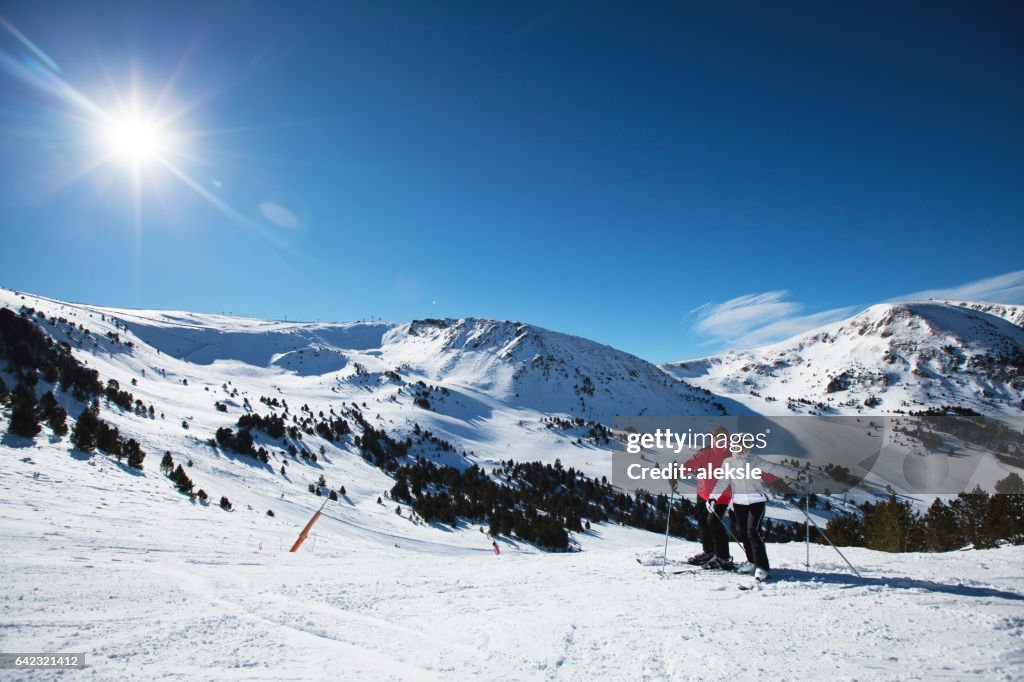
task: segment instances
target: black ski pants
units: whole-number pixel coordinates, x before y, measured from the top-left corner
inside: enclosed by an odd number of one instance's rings
[[[733,510],[735,515],[738,539],[742,542],[747,560],[758,568],[766,570],[770,569],[765,543],[761,533],[761,527],[765,512],[765,502],[758,502],[748,505],[733,504]]]
[[[711,553],[723,560],[730,557],[726,530],[722,522],[729,506],[725,504],[716,504],[714,513],[708,510],[706,500],[698,498],[696,502],[696,513],[703,551],[707,553]]]

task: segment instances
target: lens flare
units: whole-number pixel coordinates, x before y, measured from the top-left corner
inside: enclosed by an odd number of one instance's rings
[[[103,142],[114,157],[137,165],[159,159],[168,148],[168,140],[165,133],[156,122],[135,112],[111,117],[103,130]]]

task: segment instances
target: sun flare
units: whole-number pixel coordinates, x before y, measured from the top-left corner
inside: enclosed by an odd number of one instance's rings
[[[103,131],[103,141],[111,155],[133,164],[138,165],[159,159],[168,149],[168,137],[157,121],[136,112],[110,117]]]

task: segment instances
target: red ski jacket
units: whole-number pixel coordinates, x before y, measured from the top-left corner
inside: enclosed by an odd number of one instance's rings
[[[709,465],[712,470],[720,468],[724,460],[731,456],[729,448],[721,448],[709,447],[701,450],[696,453],[681,466],[690,474],[696,474],[698,469],[703,470],[703,478],[697,479],[697,492],[699,497],[707,501],[715,490],[717,479],[706,476]],[[728,504],[731,498],[731,486],[726,486],[716,499],[716,504]]]

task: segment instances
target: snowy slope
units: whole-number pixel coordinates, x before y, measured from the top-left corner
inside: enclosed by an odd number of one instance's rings
[[[104,405],[100,415],[140,441],[149,454],[143,472],[129,469],[104,455],[77,452],[46,428],[33,441],[6,435],[0,441],[0,576],[0,651],[87,651],[87,679],[426,679],[476,676],[488,679],[755,679],[791,677],[797,659],[801,675],[889,679],[915,669],[923,677],[1016,679],[1024,673],[1022,548],[934,555],[889,555],[850,549],[865,578],[850,578],[831,550],[813,547],[814,575],[803,572],[803,546],[777,544],[770,549],[780,582],[758,593],[739,593],[735,576],[678,576],[663,581],[633,560],[638,552],[659,552],[661,536],[604,523],[574,537],[583,552],[550,555],[513,539],[500,538],[501,556],[491,554],[489,537],[473,524],[454,528],[415,521],[384,494],[394,481],[357,455],[350,442],[303,436],[317,462],[300,461],[269,441],[269,465],[208,445],[217,427],[232,426],[244,411],[284,414],[259,398],[287,400],[289,416],[339,410],[357,403],[372,424],[402,436],[418,424],[455,444],[454,453],[417,445],[417,454],[457,464],[559,459],[596,477],[609,473],[607,447],[575,442],[582,433],[548,428],[540,420],[552,414],[600,420],[619,412],[715,413],[718,398],[673,380],[637,358],[591,342],[511,322],[452,320],[391,324],[299,324],[185,313],[101,309],[1,291],[0,305],[44,311],[46,332],[73,346],[76,357],[156,409],[151,417]],[[234,510],[194,502],[174,489],[157,465],[166,450],[215,501],[227,495]],[[321,499],[307,491],[320,475],[347,494],[329,504],[300,553],[286,551]],[[672,540],[669,557],[678,560],[697,551],[693,544]],[[828,628],[808,620],[828,604]],[[73,417],[82,407],[60,396]],[[21,673],[0,670],[0,679],[20,679]],[[427,397],[429,408],[414,404],[414,396]]]
[[[269,411],[257,402],[261,396],[284,398],[295,408],[307,404],[314,415],[345,403],[365,404],[372,422],[399,436],[408,435],[416,423],[454,445],[469,458],[438,457],[454,465],[470,461],[488,465],[513,457],[520,461],[562,461],[592,475],[607,475],[609,450],[574,441],[587,430],[567,432],[545,428],[540,419],[551,414],[608,424],[616,414],[719,414],[726,408],[706,391],[670,379],[655,366],[629,354],[590,341],[518,323],[474,319],[422,321],[410,323],[293,323],[181,312],[110,309],[62,302],[0,289],[0,305],[17,310],[24,304],[51,317],[63,317],[90,330],[90,339],[74,336],[72,345],[82,362],[98,370],[104,382],[112,377],[147,404],[154,404],[165,417],[152,423],[125,414],[116,424],[154,451],[188,447],[211,436],[220,426],[232,426],[248,401],[261,414]],[[416,392],[428,398],[429,410],[413,404]],[[218,400],[229,407],[226,415],[213,408]],[[107,334],[118,334],[122,344],[109,344]],[[57,340],[67,340],[62,330],[51,330]],[[189,422],[190,432],[182,432],[181,421]]]
[[[891,555],[854,548],[845,551],[865,577],[853,577],[828,547],[812,547],[812,572],[804,571],[804,547],[797,543],[769,546],[778,581],[757,592],[739,592],[735,574],[683,574],[664,579],[634,561],[636,553],[661,553],[661,536],[610,526],[597,528],[582,539],[585,552],[548,555],[506,542],[499,557],[490,553],[487,540],[473,529],[450,533],[388,524],[397,516],[354,493],[351,505],[365,507],[364,532],[352,524],[350,502],[332,505],[301,552],[286,553],[303,499],[270,500],[279,516],[269,521],[260,508],[225,511],[184,502],[147,475],[139,481],[102,456],[82,463],[44,440],[33,447],[5,447],[1,470],[0,597],[0,650],[86,652],[87,670],[74,672],[74,679],[168,679],[381,680],[462,679],[573,680],[1020,679],[1024,672],[1024,547],[930,555]],[[672,540],[668,557],[677,561],[696,551],[695,544]],[[23,680],[25,673],[0,669],[0,680]],[[55,672],[38,672],[31,679],[70,679]]]
[[[357,362],[373,374],[396,371],[406,377],[467,390],[513,406],[607,422],[619,414],[721,413],[710,395],[664,376],[654,365],[621,351],[583,339],[516,322],[475,319],[420,320],[409,323],[292,323],[179,312],[127,310],[80,306],[125,322],[134,336],[152,348],[188,363],[211,366],[238,363],[258,368],[280,370],[303,377],[350,376],[342,371]]]
[[[670,375],[736,400],[762,414],[818,413],[823,414],[888,414],[948,405],[968,407],[984,414],[1022,414],[1024,408],[1024,307],[997,304],[930,301],[876,305],[851,318],[766,347],[727,353],[691,361],[667,363],[661,367]]]

